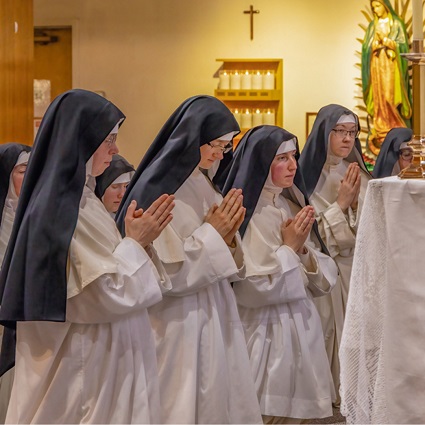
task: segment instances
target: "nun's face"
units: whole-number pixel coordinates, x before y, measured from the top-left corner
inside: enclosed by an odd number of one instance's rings
[[[116,134],[112,135],[109,135],[101,144],[98,148],[93,155],[92,173],[90,174],[94,177],[101,175],[109,166],[112,160],[112,156],[119,152],[118,148],[116,144]]]
[[[210,169],[215,162],[223,159],[224,152],[228,150],[231,146],[231,142],[230,142],[217,139],[201,146],[200,148],[201,160],[198,166],[204,169]]]
[[[399,153],[399,162],[400,170],[402,170],[407,167],[412,163],[413,157],[413,151],[410,147],[405,149],[401,149]]]
[[[116,213],[123,197],[126,189],[129,183],[129,182],[125,183],[120,183],[112,184],[106,189],[104,194],[102,198],[102,201],[106,209],[110,213]]]
[[[297,151],[293,150],[282,154],[276,155],[271,165],[270,171],[273,184],[279,187],[283,188],[287,188],[292,186],[295,175],[297,168],[297,164],[295,156]]]
[[[346,158],[350,153],[354,146],[355,140],[357,133],[357,127],[355,123],[343,123],[341,124],[337,124],[334,129],[331,130],[329,141],[329,147],[332,154],[340,158]]]
[[[22,186],[23,181],[27,166],[27,163],[23,163],[14,167],[12,173],[12,180],[15,192],[18,197],[19,197]]]

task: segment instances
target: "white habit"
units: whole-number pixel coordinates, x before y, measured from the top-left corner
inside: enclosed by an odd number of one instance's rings
[[[65,323],[45,322],[17,322],[17,337],[15,379],[7,419],[8,423],[157,423],[160,419],[159,393],[154,341],[146,308],[161,300],[161,285],[169,285],[169,281],[158,273],[157,269],[143,248],[131,238],[121,239],[114,222],[93,192],[86,185],[81,202],[77,226],[70,245],[68,282],[67,319]]]
[[[238,280],[244,275],[243,256],[239,241],[233,255],[219,233],[209,224],[204,222],[204,217],[215,202],[218,206],[223,199],[197,167],[192,174],[175,193],[176,198],[172,221],[154,243],[158,253],[172,282],[172,290],[167,293],[161,302],[148,309],[156,338],[162,412],[162,422],[170,423],[262,423],[249,363],[247,349],[234,295],[230,282]]]
[[[320,234],[332,257],[338,266],[340,278],[329,296],[314,299],[316,306],[321,317],[327,351],[337,391],[339,387],[339,372],[338,349],[340,345],[348,296],[350,279],[353,260],[357,228],[361,209],[370,177],[361,169],[361,186],[357,211],[353,211],[349,206],[348,214],[344,214],[336,201],[341,181],[345,175],[349,162],[335,156],[328,151],[328,155],[315,189],[310,199],[310,203],[314,207]]]
[[[319,418],[332,415],[332,400],[334,396],[332,378],[326,353],[320,319],[314,304],[311,298],[328,293],[336,282],[337,269],[332,259],[314,248],[314,244],[309,239],[306,245],[309,253],[300,256],[282,242],[281,224],[289,218],[293,218],[300,209],[297,205],[286,199],[282,195],[263,189],[243,239],[243,247],[247,270],[246,279],[235,284],[234,288],[245,332],[251,364],[261,408],[262,415],[298,418]]]

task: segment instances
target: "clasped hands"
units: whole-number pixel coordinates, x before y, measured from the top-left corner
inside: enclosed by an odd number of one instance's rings
[[[226,243],[230,246],[234,239],[236,233],[245,218],[246,208],[243,207],[243,197],[241,189],[232,189],[224,198],[220,206],[213,205],[208,212],[205,218],[205,222],[211,224],[223,238]],[[310,232],[315,220],[315,214],[312,206],[306,206],[298,212],[294,219],[289,219],[281,226],[282,237],[285,244],[289,246],[296,252],[301,254],[305,252],[304,244]]]
[[[350,207],[354,210],[356,210],[358,205],[358,199],[360,191],[361,181],[360,168],[357,162],[352,162],[354,163],[350,163],[344,177],[341,181],[340,187],[338,191],[337,202],[341,209],[345,214],[348,212],[348,208]]]
[[[379,53],[381,49],[385,49],[385,52],[388,58],[393,60],[396,56],[396,54],[394,50],[394,41],[388,38],[382,33],[378,31],[377,31],[375,35],[376,37],[372,45],[375,55],[379,55]]]
[[[204,221],[212,225],[221,236],[228,246],[232,246],[234,242],[234,238],[245,217],[246,210],[243,206],[243,197],[241,189],[231,189],[224,198],[219,207],[216,203],[211,207],[205,217]]]
[[[127,236],[137,241],[145,249],[159,236],[162,231],[168,224],[172,220],[172,216],[171,212],[175,205],[173,195],[162,194],[156,201],[155,200],[145,212],[143,209],[137,209],[137,204],[135,200],[132,200],[127,210],[125,218],[125,231]]]
[[[290,247],[294,251],[299,254],[306,254],[307,251],[304,245],[315,221],[315,215],[314,208],[309,205],[302,208],[293,219],[286,220],[281,226],[281,233],[284,244]]]

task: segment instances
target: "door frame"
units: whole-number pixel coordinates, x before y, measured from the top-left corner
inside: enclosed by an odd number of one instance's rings
[[[77,88],[81,86],[80,75],[80,44],[79,19],[72,19],[60,18],[58,19],[43,19],[34,23],[34,28],[45,27],[57,28],[66,27],[72,27],[72,88]]]

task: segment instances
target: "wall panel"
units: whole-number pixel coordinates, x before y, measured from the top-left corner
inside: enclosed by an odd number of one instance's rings
[[[13,142],[32,144],[33,140],[33,0],[0,0],[0,143]]]

